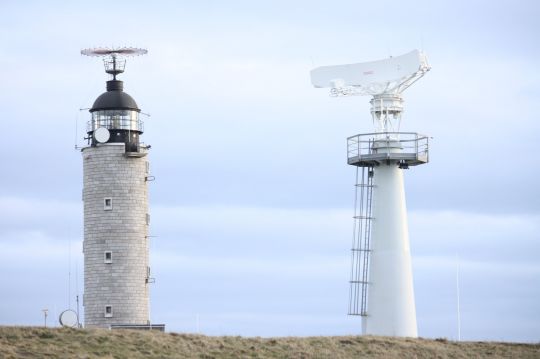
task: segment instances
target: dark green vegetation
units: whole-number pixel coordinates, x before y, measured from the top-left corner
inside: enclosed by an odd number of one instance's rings
[[[433,340],[378,337],[314,337],[254,338],[232,337],[211,337],[200,335],[120,330],[111,331],[101,330],[51,329],[32,327],[0,327],[0,358],[208,358],[361,358],[489,358],[540,358],[540,344],[497,343],[493,342],[453,342],[442,339]]]

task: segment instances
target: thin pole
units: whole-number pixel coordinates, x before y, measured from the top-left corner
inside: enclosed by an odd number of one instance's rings
[[[113,80],[116,80],[116,55],[114,54],[112,54],[113,66]]]
[[[78,278],[78,264],[76,260],[75,265],[75,273],[76,295],[77,313],[77,327],[80,328],[81,326],[80,322],[79,301],[79,297]]]
[[[147,259],[147,263],[146,261],[147,266],[146,271],[147,271],[146,288],[146,292],[149,300],[149,295],[150,275],[151,277],[150,268],[150,259],[148,254]],[[151,304],[150,300],[147,301],[148,317],[148,325],[149,323],[150,330],[152,330],[151,311]],[[150,239],[147,232],[144,239],[145,239],[146,252],[147,254],[149,253],[151,244]]]
[[[78,131],[78,127],[79,113],[78,113],[75,119],[75,132],[74,145],[74,149],[77,150],[77,145]]]
[[[460,297],[459,276],[460,267],[459,260],[459,256],[456,255],[456,285],[457,305],[457,325],[458,341],[461,341],[461,324],[460,305]]]
[[[80,328],[81,327],[80,323],[79,314],[79,296],[77,293],[76,297],[77,311],[77,328]]]
[[[71,309],[71,238],[69,235],[68,240],[68,309]]]
[[[47,323],[48,309],[43,309],[42,311],[44,314],[44,325],[45,329],[47,327]]]

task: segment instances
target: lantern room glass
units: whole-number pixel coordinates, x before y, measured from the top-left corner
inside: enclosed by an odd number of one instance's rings
[[[101,110],[92,112],[92,117],[89,128],[88,130],[93,132],[98,128],[103,127],[109,130],[126,130],[143,132],[143,123],[139,118],[139,112],[132,110]]]

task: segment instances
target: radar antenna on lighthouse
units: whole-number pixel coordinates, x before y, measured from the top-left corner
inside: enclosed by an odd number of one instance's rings
[[[425,53],[415,50],[400,56],[372,62],[344,65],[319,67],[311,71],[311,83],[318,88],[330,88],[330,96],[336,96],[371,95],[371,114],[375,127],[374,132],[352,136],[347,139],[347,163],[356,167],[355,206],[349,303],[349,314],[362,316],[362,334],[375,335],[417,337],[417,328],[405,197],[402,170],[428,162],[429,137],[411,132],[399,132],[403,107],[402,92],[427,73],[430,69]]]
[[[124,72],[126,62],[125,57],[145,55],[149,52],[145,49],[139,48],[125,47],[115,48],[102,47],[98,48],[90,48],[81,50],[82,55],[97,57],[103,57],[106,73],[113,75],[113,80],[116,80],[117,75]]]

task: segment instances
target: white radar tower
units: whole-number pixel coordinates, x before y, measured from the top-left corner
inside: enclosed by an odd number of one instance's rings
[[[318,88],[330,88],[330,96],[371,95],[371,114],[375,128],[374,132],[357,135],[347,138],[348,164],[356,166],[355,206],[349,303],[349,314],[362,316],[362,332],[366,335],[417,337],[417,327],[405,196],[402,170],[428,162],[428,137],[413,132],[400,132],[401,117],[403,110],[402,92],[431,70],[424,53],[415,50],[406,54],[377,61],[355,64],[318,67],[311,71],[311,83]]]

